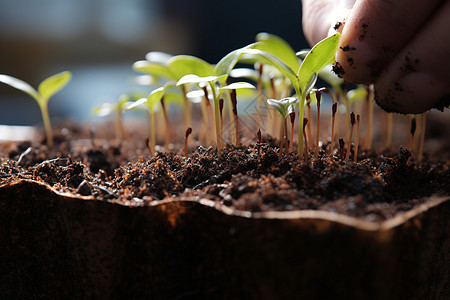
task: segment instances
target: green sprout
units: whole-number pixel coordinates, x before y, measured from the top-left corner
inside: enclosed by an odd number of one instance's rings
[[[116,140],[122,140],[125,136],[125,132],[122,120],[122,114],[126,111],[133,108],[131,105],[134,104],[128,95],[121,95],[116,103],[111,103],[107,102],[103,103],[98,107],[94,108],[92,112],[96,115],[101,117],[113,114],[115,114]]]
[[[286,145],[287,143],[287,134],[288,136],[287,127],[287,122],[286,120],[287,116],[294,112],[296,106],[298,102],[298,99],[294,97],[287,97],[289,98],[284,98],[279,100],[273,99],[268,99],[267,102],[270,106],[274,107],[281,115],[283,119],[284,127],[284,139]],[[292,139],[289,144],[292,145]],[[286,148],[287,150],[287,145]]]
[[[37,90],[27,83],[21,80],[14,77],[8,75],[0,74],[0,81],[29,95],[34,99],[35,99],[39,106],[43,120],[47,138],[47,142],[48,146],[53,147],[53,137],[49,115],[48,110],[48,102],[51,97],[56,93],[62,89],[70,80],[72,75],[69,71],[65,71],[54,75],[47,78],[40,83]]]
[[[146,98],[142,98],[136,101],[127,108],[131,109],[138,106],[142,104],[146,104],[149,114],[151,134],[150,139],[150,146],[149,146],[153,153],[155,152],[156,140],[156,128],[155,109],[156,105],[161,102],[165,94],[166,90],[174,86],[173,82],[168,82],[163,86],[152,91]]]
[[[216,133],[216,139],[218,154],[220,156],[223,148],[222,133],[222,128],[220,120],[220,104],[219,104],[222,94],[227,91],[245,88],[254,88],[254,86],[249,83],[245,82],[239,82],[233,83],[229,85],[220,87],[220,83],[221,84],[226,81],[228,74],[223,74],[218,76],[211,74],[213,75],[205,76],[200,76],[193,74],[189,74],[184,76],[177,82],[177,86],[185,84],[196,84],[207,83],[210,89],[210,92],[212,95],[214,103],[214,114]],[[228,63],[233,63],[233,60]],[[238,61],[236,60],[234,64]]]
[[[314,46],[308,53],[301,64],[296,54],[281,38],[274,35],[266,34],[262,34],[257,38],[257,42],[240,49],[235,50],[231,52],[220,61],[216,67],[216,75],[220,76],[229,73],[236,63],[243,57],[249,57],[257,58],[260,63],[271,65],[277,68],[290,82],[299,101],[297,105],[299,109],[298,152],[300,158],[303,158],[303,119],[306,97],[315,84],[319,73],[326,65],[334,63],[339,40],[341,34],[337,33],[324,39]]]

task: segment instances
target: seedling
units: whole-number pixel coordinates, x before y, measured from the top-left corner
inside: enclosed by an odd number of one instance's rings
[[[287,126],[286,119],[289,114],[294,111],[295,107],[295,106],[298,102],[298,99],[293,97],[290,97],[278,100],[274,99],[268,99],[267,102],[269,105],[273,107],[279,112],[283,119],[284,127],[284,143],[286,146],[287,140]]]
[[[148,151],[151,157],[153,156],[153,152],[150,146],[150,142],[149,138],[146,138],[145,140],[145,144]]]
[[[348,142],[348,147],[346,155],[346,160],[350,159],[349,158],[350,153],[351,149],[351,145],[353,133],[355,122],[355,116],[354,112],[351,112],[350,115],[351,124],[351,128],[349,137]]]
[[[295,112],[293,111],[289,113],[291,124],[291,134],[289,146],[289,152],[292,152],[293,148],[293,136],[294,132],[295,116]]]
[[[416,116],[412,117],[411,122],[410,133],[411,135],[409,145],[409,151],[412,152],[414,141],[416,129],[417,124],[416,123]]]
[[[29,95],[34,99],[35,99],[39,106],[43,120],[44,126],[46,133],[48,146],[53,147],[53,136],[48,110],[48,102],[51,97],[56,93],[62,89],[71,79],[72,75],[69,71],[66,71],[53,75],[47,78],[40,83],[36,91],[32,86],[25,82],[12,76],[0,74],[0,81]]]
[[[130,109],[138,106],[142,104],[146,104],[149,114],[151,135],[150,140],[150,147],[153,153],[155,151],[156,139],[156,126],[155,111],[155,107],[162,99],[167,89],[174,86],[173,82],[169,82],[162,87],[158,88],[154,90],[149,94],[147,98],[142,98],[138,100],[127,108]]]
[[[258,155],[259,157],[260,153],[262,142],[262,136],[261,131],[262,130],[258,129],[257,134],[257,145],[258,151]]]
[[[306,97],[314,85],[319,71],[323,69],[325,66],[334,62],[336,50],[337,50],[340,34],[337,33],[321,41],[310,50],[301,64],[295,54],[291,52],[288,48],[282,46],[281,42],[273,36],[269,36],[266,40],[256,43],[254,46],[241,49],[242,54],[248,54],[261,57],[262,63],[273,65],[278,68],[290,81],[299,101],[298,105],[299,109],[298,153],[301,159],[303,156],[303,120]]]
[[[237,109],[237,101],[236,90],[232,89],[230,93],[230,98],[232,105],[232,111],[234,120],[235,128],[235,141],[237,147],[241,146],[240,145],[240,141],[239,124]]]
[[[216,128],[216,138],[218,154],[220,156],[223,148],[221,119],[220,114],[220,99],[223,93],[229,90],[245,88],[254,88],[254,86],[246,82],[241,82],[233,83],[229,85],[221,87],[218,86],[226,81],[228,74],[237,62],[238,58],[229,59],[227,56],[217,64],[211,75],[205,76],[200,76],[193,74],[189,74],[182,77],[176,84],[178,86],[185,84],[195,84],[208,83],[214,102],[214,116]]]
[[[308,123],[308,119],[306,118],[304,118],[303,123],[303,130],[302,128],[303,134],[305,145],[305,158],[307,161],[308,157],[308,139],[306,133],[305,135],[305,130],[306,126]]]
[[[112,114],[115,114],[116,140],[122,140],[125,136],[125,132],[122,120],[122,115],[126,110],[131,109],[133,102],[130,101],[130,97],[127,95],[121,95],[116,103],[111,103],[107,102],[103,103],[98,107],[94,108],[92,112],[96,115],[102,117]]]
[[[184,146],[185,157],[188,157],[188,139],[192,132],[192,128],[190,127],[188,128],[187,129],[185,135],[185,148]]]
[[[335,128],[335,117],[337,110],[337,103],[333,103],[332,106],[332,118],[331,135],[330,151],[330,155],[333,155],[334,148],[334,144]]]
[[[372,140],[372,134],[373,114],[374,105],[373,96],[373,85],[366,87],[367,91],[366,102],[366,123],[367,121],[366,128],[367,133],[366,131],[365,147],[363,147],[367,150],[371,150]]]
[[[320,124],[320,110],[321,94],[321,90],[316,90],[315,93],[317,104],[317,117],[316,136],[316,142],[315,153],[315,157],[318,157],[319,146],[319,142]]]
[[[339,155],[340,159],[344,159],[345,143],[343,138],[339,138]]]

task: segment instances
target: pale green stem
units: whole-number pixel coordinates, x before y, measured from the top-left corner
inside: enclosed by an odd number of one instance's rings
[[[184,85],[181,85],[182,93],[184,101],[183,100],[184,105],[184,109],[185,127],[187,128],[191,127],[191,108],[189,99],[187,97],[187,93],[186,89]]]
[[[53,134],[52,132],[50,120],[48,112],[48,104],[47,106],[48,101],[43,101],[40,103],[39,104],[43,120],[45,130],[47,138],[47,143],[49,147],[52,147],[53,145]]]
[[[220,120],[220,115],[219,98],[217,94],[214,86],[214,82],[209,82],[212,92],[214,100],[215,123],[216,131],[216,140],[217,146],[218,156],[220,156],[222,152],[222,139],[221,134],[222,130]]]
[[[302,158],[303,160],[304,141],[303,143],[303,129],[304,109],[306,99],[304,95],[301,94],[298,88],[295,88],[297,96],[299,97],[299,116],[298,145],[298,154],[301,160]]]
[[[155,125],[156,124],[155,119],[154,109],[149,107],[149,114],[151,126],[151,130],[150,147],[153,153],[155,153],[156,138],[156,134]]]
[[[235,146],[237,142],[236,140],[235,123],[233,111],[233,106],[230,97],[229,93],[226,93],[227,102],[229,119],[230,119],[231,141]]]

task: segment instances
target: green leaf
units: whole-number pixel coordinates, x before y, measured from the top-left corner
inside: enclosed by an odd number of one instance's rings
[[[176,80],[176,76],[170,71],[168,67],[160,64],[147,61],[143,60],[135,62],[132,66],[133,70],[143,73],[151,75],[157,78],[164,78],[170,80]]]
[[[253,89],[257,88],[253,85],[247,82],[236,82],[220,88],[219,87],[219,91],[231,90],[244,89]]]
[[[147,106],[152,110],[153,110],[157,103],[161,100],[164,95],[165,89],[163,86],[152,91],[147,98]]]
[[[260,58],[260,62],[265,64],[269,64],[274,66],[284,75],[291,81],[292,85],[296,86],[298,81],[297,78],[296,73],[287,65],[282,61],[276,57],[269,53],[258,49],[243,49],[244,54],[249,54],[257,56]]]
[[[337,49],[340,37],[339,32],[333,35],[324,39],[315,45],[310,51],[305,58],[299,69],[298,75],[300,91],[306,95],[305,92],[313,77],[315,73],[316,74],[321,70],[334,59]]]
[[[141,98],[137,100],[128,104],[125,109],[126,110],[130,110],[135,109],[144,104],[147,103],[148,99],[146,98]]]
[[[52,96],[66,86],[69,81],[70,81],[72,76],[71,72],[67,71],[62,72],[49,77],[41,82],[39,86],[38,87],[39,94],[41,95],[41,101],[45,101],[52,97]]]
[[[194,56],[184,55],[173,56],[169,61],[168,64],[169,69],[175,74],[177,79],[179,79],[186,75],[190,74],[194,74],[201,77],[210,76],[215,75],[213,66],[207,62],[199,58]]]
[[[276,109],[282,116],[285,119],[290,112],[293,111],[293,107],[298,101],[298,99],[293,97],[288,97],[279,100],[273,99],[269,99],[268,98],[267,103]]]
[[[240,48],[229,53],[219,61],[215,67],[215,74],[218,76],[228,75],[243,55],[243,50],[247,48]]]
[[[257,82],[259,78],[259,73],[257,70],[248,68],[238,68],[231,70],[232,71],[228,74],[232,77],[235,78],[244,78],[249,79],[255,82]]]
[[[189,74],[184,76],[175,84],[178,86],[189,83],[192,84],[197,84],[203,82],[209,82],[218,80],[219,77],[215,76],[211,76],[201,77],[193,74]]]
[[[99,106],[94,108],[92,111],[93,114],[98,116],[103,117],[109,115],[115,111],[115,104],[111,103],[104,103]]]
[[[292,48],[285,40],[278,36],[272,34],[266,33],[260,33],[255,37],[258,42],[253,48],[261,50],[269,53],[273,55],[283,61],[287,65],[296,73],[297,73],[300,67],[300,62],[295,52]]]
[[[173,55],[163,52],[156,51],[152,51],[152,52],[147,53],[145,57],[148,62],[156,63],[162,65],[166,66],[168,65],[168,61],[173,57]]]
[[[32,97],[38,102],[40,102],[40,96],[36,90],[27,83],[17,78],[8,75],[0,74],[0,82],[4,83],[23,92],[24,92]]]

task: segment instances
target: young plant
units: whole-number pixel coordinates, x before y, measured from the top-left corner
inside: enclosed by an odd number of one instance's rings
[[[220,87],[220,84],[225,82],[227,78],[227,73],[221,74],[222,69],[217,70],[218,64],[211,75],[207,76],[199,76],[195,74],[189,74],[184,76],[177,82],[177,86],[185,84],[196,84],[207,83],[210,89],[209,92],[212,95],[214,103],[214,116],[216,128],[216,138],[218,154],[220,157],[223,147],[222,134],[222,128],[220,120],[220,101],[221,95],[225,92],[229,90],[235,90],[245,88],[255,88],[252,84],[245,82],[237,82],[226,86]],[[228,72],[232,69],[237,62],[237,60],[231,60],[227,62],[226,68]],[[220,66],[225,68],[224,63]]]
[[[351,112],[350,115],[351,124],[351,128],[349,137],[348,142],[348,147],[346,155],[346,160],[350,159],[349,158],[351,147],[351,145],[353,133],[355,122],[355,116],[354,112]]]
[[[269,105],[273,107],[279,112],[283,119],[284,123],[284,144],[288,143],[287,142],[287,134],[288,136],[286,119],[288,115],[294,111],[295,107],[295,106],[298,102],[298,99],[293,97],[287,97],[289,98],[284,98],[279,100],[273,99],[268,99],[267,102]]]
[[[188,139],[192,132],[192,128],[190,127],[188,127],[185,133],[185,145],[184,149],[185,157],[188,157]]]
[[[329,64],[334,63],[335,55],[340,37],[339,32],[333,35],[324,39],[317,44],[310,50],[301,64],[294,53],[295,60],[288,58],[293,56],[286,54],[290,52],[284,47],[279,47],[280,43],[273,37],[261,42],[258,42],[251,46],[239,50],[243,54],[248,54],[260,57],[261,63],[269,64],[278,68],[290,81],[299,101],[298,105],[299,109],[298,152],[301,159],[303,156],[303,124],[304,108],[307,95],[314,85],[319,71]]]
[[[37,90],[27,83],[21,80],[14,77],[8,75],[0,74],[0,81],[29,95],[34,99],[35,99],[39,106],[43,120],[44,126],[46,133],[48,146],[53,147],[53,137],[48,110],[48,102],[51,97],[56,93],[62,89],[71,79],[72,75],[69,71],[65,71],[60,73],[53,75],[47,78],[40,83]]]
[[[121,95],[116,103],[112,103],[106,102],[102,104],[98,107],[94,108],[92,112],[96,115],[102,117],[113,114],[115,115],[116,139],[121,141],[125,136],[125,132],[122,120],[122,114],[127,110],[132,108],[133,103],[128,95]]]
[[[128,107],[129,109],[133,108],[142,104],[146,104],[149,114],[151,135],[150,138],[150,147],[152,150],[152,152],[155,152],[156,140],[156,128],[155,109],[156,105],[162,100],[167,89],[174,86],[172,82],[168,82],[167,84],[162,87],[158,88],[154,90],[149,94],[147,98],[142,98],[138,100]]]
[[[305,158],[307,161],[308,157],[308,152],[309,154],[308,145],[308,139],[306,134],[305,133],[305,129],[308,123],[308,119],[306,118],[304,118],[303,123],[303,134],[305,146]]]
[[[332,118],[331,135],[330,151],[330,155],[332,156],[334,151],[334,145],[335,127],[335,118],[337,110],[337,103],[333,103],[332,106]]]

